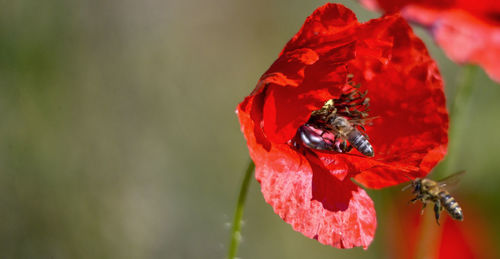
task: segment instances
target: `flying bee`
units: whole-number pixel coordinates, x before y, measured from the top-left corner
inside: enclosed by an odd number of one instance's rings
[[[418,178],[412,181],[410,185],[406,186],[403,190],[405,190],[410,187],[413,187],[413,193],[417,196],[409,202],[415,203],[418,199],[423,203],[422,214],[428,202],[434,202],[434,208],[435,218],[438,225],[441,212],[444,208],[453,219],[463,221],[463,213],[461,208],[454,198],[443,188],[452,182],[457,181],[459,176],[466,172],[464,171],[460,171],[438,182],[425,178]]]
[[[342,153],[349,152],[354,146],[362,155],[373,157],[374,153],[373,148],[369,141],[367,136],[360,132],[356,127],[360,127],[364,130],[363,124],[369,118],[364,118],[358,114],[356,119],[350,120],[338,113],[333,100],[328,100],[321,109],[313,112],[309,121],[304,125],[299,128],[297,134],[302,142],[310,148],[324,150],[336,151]],[[349,110],[345,107],[345,113],[350,114]]]

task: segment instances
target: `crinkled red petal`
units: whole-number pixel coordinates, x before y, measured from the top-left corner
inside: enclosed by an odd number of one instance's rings
[[[277,60],[261,78],[255,90],[238,107],[238,115],[252,158],[256,165],[256,177],[261,182],[263,195],[281,217],[298,231],[325,244],[341,247],[367,246],[372,239],[376,225],[375,213],[372,202],[365,192],[351,182],[351,177],[369,188],[379,188],[405,182],[411,177],[425,176],[446,153],[448,120],[441,78],[423,43],[416,37],[403,19],[398,16],[389,16],[364,24],[358,24],[353,13],[341,5],[327,4],[313,13],[296,36],[287,44]],[[321,107],[326,100],[337,98],[346,91],[347,73],[354,75],[355,82],[361,83],[361,90],[368,90],[371,107],[370,116],[376,117],[372,126],[366,127],[375,151],[375,158],[366,157],[355,151],[345,154],[315,150],[295,148],[292,140],[298,128],[307,121],[312,111]]]
[[[402,15],[409,20],[421,24],[430,30],[437,42],[451,59],[459,63],[471,63],[478,64],[485,69],[491,78],[500,83],[500,59],[496,58],[500,56],[500,1],[481,0],[475,1],[417,1],[371,0],[362,0],[363,4],[371,9],[376,8],[380,8],[388,12],[401,11]]]

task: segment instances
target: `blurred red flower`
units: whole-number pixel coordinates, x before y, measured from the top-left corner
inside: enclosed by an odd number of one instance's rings
[[[388,252],[387,258],[418,258],[441,259],[465,259],[498,258],[493,239],[489,229],[491,229],[478,207],[473,206],[474,202],[463,198],[467,196],[456,197],[467,216],[463,222],[454,220],[443,210],[441,226],[438,226],[435,222],[432,208],[428,208],[422,217],[420,211],[422,207],[406,203],[410,199],[410,195],[400,195],[400,199],[394,202],[389,204],[388,213],[384,218],[385,224],[389,226],[384,233]]]
[[[473,63],[478,64],[483,67],[492,79],[500,83],[500,1],[482,0],[471,1],[465,0],[449,0],[443,1],[421,0],[417,1],[413,0],[397,1],[393,0],[360,0],[364,5],[371,9],[381,9],[389,13],[400,11],[403,16],[409,20],[420,24],[428,28],[437,42],[451,59],[460,63]]]
[[[315,11],[305,22],[302,28],[286,45],[278,58],[260,79],[255,90],[237,107],[242,132],[246,139],[250,154],[256,166],[256,176],[265,199],[283,219],[297,231],[322,243],[341,248],[360,246],[367,247],[373,238],[376,227],[376,218],[373,202],[363,189],[352,182],[351,177],[368,188],[380,188],[408,181],[408,177],[424,177],[446,153],[448,120],[442,81],[435,63],[430,57],[422,41],[416,37],[404,19],[397,15],[387,16],[360,24],[351,10],[337,4],[326,4]],[[354,150],[348,153],[311,149],[299,144],[299,149],[294,140],[298,129],[308,121],[312,111],[318,110],[327,100],[339,98],[353,88],[348,82],[348,75],[353,75],[351,80],[360,85],[360,91],[368,90],[370,101],[370,117],[377,116],[372,125],[365,128],[375,151],[375,157],[367,157]]]

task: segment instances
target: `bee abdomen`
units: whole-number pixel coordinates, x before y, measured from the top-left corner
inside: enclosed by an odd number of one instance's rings
[[[324,150],[333,150],[333,145],[325,140],[321,135],[317,133],[313,130],[304,125],[298,128],[298,134],[303,144],[310,148]]]
[[[447,210],[451,217],[457,220],[463,220],[463,213],[461,208],[454,198],[446,191],[441,191],[439,194],[440,200],[442,204],[443,207]]]
[[[374,155],[373,147],[372,146],[369,142],[366,137],[357,130],[355,129],[349,134],[348,139],[349,143],[360,152],[364,155],[373,157]]]

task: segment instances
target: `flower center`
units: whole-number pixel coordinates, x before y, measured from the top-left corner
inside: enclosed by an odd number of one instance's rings
[[[373,149],[368,140],[368,136],[364,133],[365,129],[364,126],[368,120],[369,104],[370,99],[367,96],[368,91],[363,92],[359,91],[360,85],[355,85],[352,81],[352,76],[348,78],[347,91],[335,99],[330,99],[318,110],[313,111],[307,123],[300,127],[297,132],[298,137],[304,145],[310,148],[315,149],[334,151],[341,153],[348,153],[353,147],[366,156],[374,156]]]

